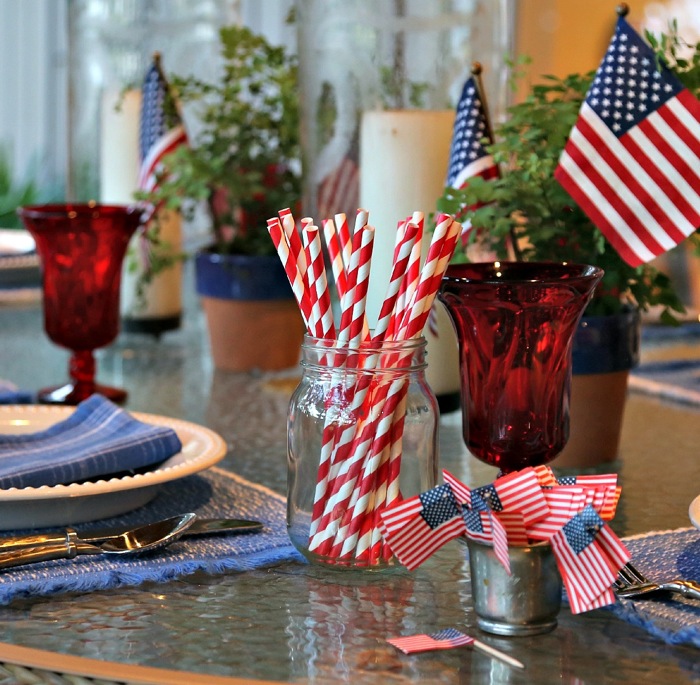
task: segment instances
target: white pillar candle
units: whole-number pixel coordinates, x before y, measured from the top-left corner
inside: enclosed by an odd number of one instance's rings
[[[451,110],[366,111],[362,116],[360,147],[360,205],[369,211],[369,224],[375,227],[375,238],[366,308],[369,323],[372,327],[377,319],[387,288],[392,262],[397,222],[411,216],[415,210],[424,212],[427,224],[429,215],[436,211],[436,201],[443,193],[448,165],[455,113]],[[424,334],[427,340],[428,363],[427,378],[436,395],[459,392],[459,367],[457,341],[450,320],[441,303],[435,301],[438,318],[438,336],[434,336],[426,327]],[[426,230],[423,242],[424,255],[432,234]]]
[[[139,139],[140,117],[142,96],[139,89],[128,90],[122,95],[118,89],[106,90],[102,99],[100,145],[100,201],[104,203],[129,204],[134,201],[134,192],[137,188],[139,168]],[[121,106],[116,109],[121,100]]]
[[[142,97],[141,91],[137,89],[128,90],[122,94],[118,89],[105,90],[102,100],[100,147],[100,201],[104,203],[131,204],[135,202],[134,194],[137,189],[140,163],[140,143],[139,139]],[[139,296],[137,289],[138,280],[142,277],[143,268],[139,265],[135,271],[129,268],[130,262],[139,260],[141,233],[137,233],[132,239],[122,275],[120,310],[122,317],[132,319],[157,319],[178,316],[182,311],[181,262],[160,272],[145,286],[143,294]],[[172,253],[179,254],[182,249],[182,219],[179,213],[167,210],[159,210],[160,239],[169,246]]]
[[[135,319],[152,319],[174,317],[182,312],[182,264],[179,260],[176,264],[158,273],[145,287],[141,298],[137,292],[137,283],[143,272],[140,266],[134,271],[126,267],[123,271],[121,293],[121,313],[123,317]],[[182,218],[180,213],[162,208],[158,213],[160,236],[161,240],[168,245],[170,253],[176,255],[182,253]],[[138,264],[141,237],[138,233],[132,239],[127,260],[135,260]]]

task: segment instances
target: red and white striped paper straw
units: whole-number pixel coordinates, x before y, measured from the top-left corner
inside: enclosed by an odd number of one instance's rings
[[[338,296],[341,300],[345,295],[347,288],[347,277],[346,270],[347,264],[344,263],[342,248],[339,235],[333,220],[329,219],[322,222],[323,230],[325,241],[327,247],[333,276],[335,283]]]
[[[314,331],[313,335],[318,338],[329,338],[334,336],[335,332],[332,309],[319,230],[317,226],[307,223],[302,230],[303,244],[308,265],[307,269],[312,316],[311,323]]]
[[[274,244],[284,268],[291,287],[300,309],[307,331],[312,332],[311,326],[312,312],[309,291],[299,268],[298,262],[291,251],[286,234],[277,218],[272,218],[267,221],[268,231]]]

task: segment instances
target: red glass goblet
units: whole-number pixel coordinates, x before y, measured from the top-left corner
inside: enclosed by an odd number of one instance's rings
[[[88,204],[56,204],[21,207],[18,212],[24,224],[35,240],[42,267],[44,325],[48,338],[71,351],[69,373],[71,380],[68,384],[44,389],[39,392],[39,401],[46,403],[77,404],[97,391],[115,402],[122,402],[127,398],[124,390],[96,384],[94,350],[112,342],[119,332],[119,301],[122,264],[130,238],[141,223],[141,210],[135,207]]]
[[[594,266],[550,263],[496,262],[449,266],[438,296],[446,306],[455,327],[459,344],[464,440],[470,452],[479,459],[500,469],[503,473],[550,462],[562,450],[568,439],[572,340],[580,318],[603,274],[602,270]]]

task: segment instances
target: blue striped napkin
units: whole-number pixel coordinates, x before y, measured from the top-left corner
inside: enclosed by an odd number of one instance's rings
[[[158,464],[181,450],[182,445],[175,431],[167,427],[150,425],[139,421],[101,395],[94,395],[78,405],[75,411],[66,419],[40,432],[25,434],[0,435],[0,489],[48,486],[78,482],[132,472]]]
[[[0,404],[23,404],[32,403],[34,398],[33,394],[29,392],[20,389],[15,384],[3,379],[0,379]]]

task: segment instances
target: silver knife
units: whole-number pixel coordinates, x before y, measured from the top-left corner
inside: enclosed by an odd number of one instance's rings
[[[260,532],[263,528],[263,524],[257,521],[241,519],[215,519],[197,518],[184,532],[182,537],[212,534],[231,534]],[[68,534],[68,528],[57,532],[51,532],[28,535],[10,536],[0,538],[0,552],[23,548],[63,542]],[[91,544],[100,543],[126,536],[135,528],[140,526],[114,527],[98,529],[76,533],[80,541]]]

